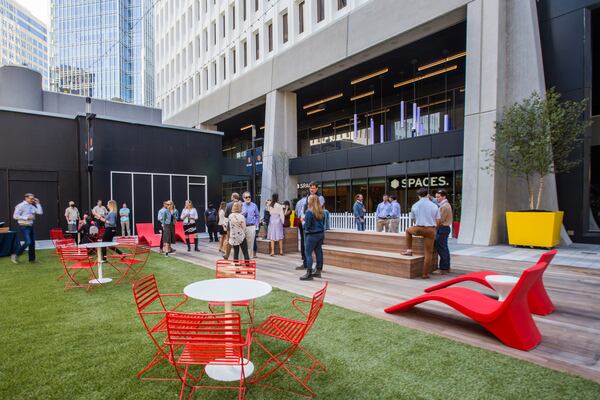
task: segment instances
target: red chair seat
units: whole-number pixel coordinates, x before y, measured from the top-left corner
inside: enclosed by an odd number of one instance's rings
[[[296,343],[302,338],[303,330],[306,326],[306,322],[294,320],[277,316],[270,316],[255,329],[254,333],[260,334],[287,341]]]

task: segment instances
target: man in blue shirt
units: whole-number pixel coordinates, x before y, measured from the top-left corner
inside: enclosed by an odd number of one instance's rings
[[[353,213],[356,223],[356,229],[359,231],[365,231],[365,213],[366,211],[363,202],[363,195],[358,193],[355,197],[355,202],[353,206]]]
[[[379,232],[385,231],[389,233],[390,229],[389,222],[391,218],[392,211],[391,206],[388,195],[384,193],[383,197],[383,201],[377,206],[376,213],[376,231]]]
[[[255,240],[256,236],[256,229],[259,225],[260,220],[260,216],[257,205],[251,201],[251,194],[248,192],[244,192],[242,196],[243,197],[242,210],[242,214],[245,218],[246,226],[245,230],[246,240],[249,248],[253,248],[253,258],[256,258],[256,244]]]
[[[390,202],[391,209],[391,217],[389,221],[390,232],[397,233],[399,232],[399,226],[401,210],[400,204],[398,203],[396,195],[390,195],[391,203]]]
[[[130,221],[130,209],[128,208],[126,203],[122,203],[122,207],[119,211],[121,228],[121,234],[124,236],[130,236],[131,234]]]
[[[14,264],[18,263],[18,258],[28,247],[29,251],[28,254],[30,263],[36,263],[34,227],[33,226],[37,215],[42,215],[43,211],[39,201],[32,193],[26,193],[24,196],[24,201],[16,206],[14,212],[13,217],[17,222],[20,230],[24,238],[24,243],[18,249],[16,254],[11,255],[11,259]]]

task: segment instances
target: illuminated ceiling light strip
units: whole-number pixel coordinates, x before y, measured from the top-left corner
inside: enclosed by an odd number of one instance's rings
[[[438,60],[428,64],[418,67],[418,71],[420,71],[439,65],[444,63],[450,61],[466,56],[466,52],[462,52],[450,56],[446,58]]]
[[[372,91],[367,92],[351,97],[350,100],[353,101],[366,97],[373,95],[375,93],[374,90],[370,90]]]
[[[320,112],[324,111],[325,110],[324,106],[323,108],[319,108],[311,110],[306,113],[308,117],[309,114],[310,115]]]
[[[315,127],[311,128],[311,130],[316,130],[328,127],[332,125],[333,124],[329,123],[327,124],[322,125]]]
[[[343,93],[339,93],[332,96],[319,100],[309,104],[303,106],[303,109],[307,109],[313,107],[327,102],[338,98],[343,97]]]
[[[438,75],[457,69],[458,68],[457,64],[449,67],[429,73],[421,76],[404,81],[396,83],[395,83],[393,87],[396,88],[410,84],[424,79]]]
[[[389,107],[388,109],[380,110],[375,112],[369,113],[366,114],[367,118],[368,117],[375,115],[376,115],[390,111]]]
[[[430,107],[436,105],[443,104],[447,102],[449,102],[452,100],[449,98],[446,99],[437,101],[425,105],[419,106],[422,108]]]
[[[265,129],[265,126],[262,126],[258,129],[263,130]]]
[[[353,80],[351,81],[351,85],[355,85],[356,84],[372,78],[386,73],[389,72],[389,67],[388,69],[387,67],[383,69],[364,76]]]
[[[245,131],[243,130],[251,129],[253,125],[251,124],[244,126],[240,128],[240,131]]]
[[[232,147],[222,149],[222,152],[231,151],[229,150],[234,150],[237,148],[234,146]]]
[[[351,126],[353,125],[353,122],[351,122],[349,123],[335,126],[334,129],[339,129]],[[358,119],[357,124],[360,124],[361,122],[361,120],[359,120]]]

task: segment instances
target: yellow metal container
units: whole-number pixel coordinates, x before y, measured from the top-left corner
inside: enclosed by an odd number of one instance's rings
[[[560,233],[564,212],[562,211],[553,212],[533,211],[525,211],[523,212],[506,212],[506,216],[509,244],[519,246],[526,246],[552,248],[560,243]]]

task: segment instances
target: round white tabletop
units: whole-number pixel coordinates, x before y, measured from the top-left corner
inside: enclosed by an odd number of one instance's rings
[[[249,300],[264,296],[272,291],[271,285],[258,280],[230,278],[225,278],[221,279],[214,279],[199,281],[188,285],[184,288],[184,292],[187,296],[198,300],[230,303],[238,301]]]
[[[102,265],[104,261],[102,259],[102,252],[97,250],[98,275],[97,279],[90,280],[89,283],[92,284],[101,284],[110,282],[113,280],[110,278],[104,278],[103,275]],[[93,242],[79,245],[79,247],[88,248],[88,249],[93,248],[102,248],[115,247],[120,244],[117,242]]]
[[[212,379],[225,382],[239,381],[241,374],[241,366],[237,365],[231,365],[219,364],[219,360],[214,360],[216,361],[210,363],[205,367],[205,371],[208,376]],[[254,371],[254,366],[252,362],[244,358],[243,360],[244,366],[244,377],[246,378],[252,375]]]
[[[498,294],[498,301],[504,301],[508,296],[517,282],[518,282],[519,278],[511,276],[503,275],[489,275],[485,277],[486,280]]]

